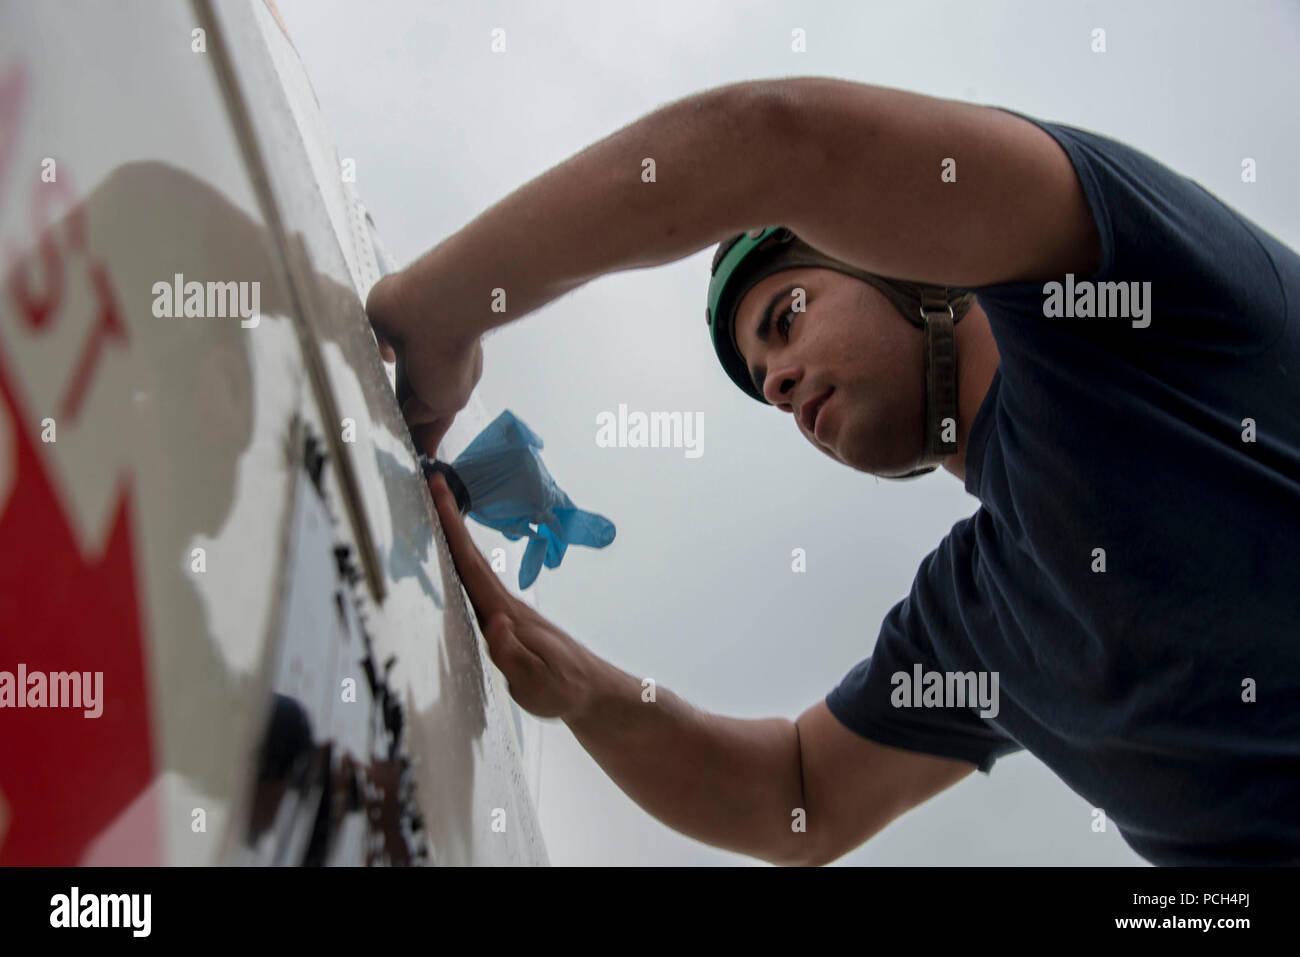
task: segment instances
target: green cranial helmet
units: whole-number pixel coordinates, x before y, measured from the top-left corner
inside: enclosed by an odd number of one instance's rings
[[[956,441],[944,441],[945,419],[957,420],[954,327],[975,301],[974,294],[958,289],[881,277],[828,256],[805,243],[786,227],[770,226],[737,235],[719,244],[712,263],[706,317],[715,350],[726,373],[741,390],[764,405],[769,404],[756,388],[735,339],[735,311],[745,294],[756,284],[776,272],[801,267],[829,268],[864,280],[884,294],[904,318],[924,334],[926,342],[926,398],[925,433],[922,455],[911,471],[898,478],[910,478],[934,471],[945,457],[957,451]]]

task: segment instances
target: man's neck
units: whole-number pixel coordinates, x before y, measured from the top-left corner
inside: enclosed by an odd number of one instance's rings
[[[942,467],[964,483],[966,458],[970,428],[983,402],[1001,359],[985,313],[977,301],[954,327],[958,395],[957,436],[958,451],[944,459]]]

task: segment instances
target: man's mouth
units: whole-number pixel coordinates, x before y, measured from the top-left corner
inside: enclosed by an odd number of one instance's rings
[[[833,386],[817,397],[805,403],[800,412],[801,422],[808,434],[815,435],[815,429],[817,417],[820,410],[834,390]]]

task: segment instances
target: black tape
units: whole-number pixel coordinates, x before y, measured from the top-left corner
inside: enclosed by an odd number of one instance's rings
[[[426,480],[436,473],[443,474],[450,489],[455,497],[460,515],[467,514],[471,506],[471,498],[468,490],[463,481],[450,464],[441,461],[430,459],[424,455],[420,455],[420,461]]]

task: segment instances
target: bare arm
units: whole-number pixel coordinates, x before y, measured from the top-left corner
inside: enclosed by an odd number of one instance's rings
[[[430,456],[481,376],[481,337],[604,274],[673,262],[747,228],[785,224],[819,249],[871,271],[900,278],[961,286],[1092,273],[1100,263],[1100,240],[1073,168],[1059,144],[1032,124],[999,110],[841,80],[794,78],[727,85],[676,101],[615,132],[514,191],[408,267],[375,284],[366,307],[387,355],[390,344],[403,345],[398,371],[399,399],[418,446]],[[942,181],[943,162],[955,160],[956,182]],[[647,160],[654,162],[654,182],[646,182]]]
[[[868,840],[895,819],[976,770],[972,763],[878,744],[847,729],[820,700],[793,722],[783,719],[741,720],[701,712],[668,690],[657,687],[655,703],[642,701],[640,680],[591,655],[588,705],[579,716],[564,719],[579,741],[616,784],[642,808],[672,828],[702,842],[782,865],[821,865],[833,861]],[[803,829],[794,830],[795,809],[802,809]]]
[[[779,864],[825,863],[862,842],[900,814],[972,771],[974,764],[881,746],[861,738],[837,722],[821,700],[793,723],[784,719],[741,720],[700,712],[666,688],[656,687],[653,701],[645,700],[642,682],[600,658],[508,591],[471,539],[451,493],[440,473],[429,482],[441,526],[494,664],[504,673],[512,697],[534,716],[560,718],[618,786],[641,807],[671,827],[700,841]],[[807,830],[792,828],[801,807]]]
[[[740,83],[708,90],[664,106],[588,147],[511,193],[403,271],[403,283],[429,292],[455,285],[456,321],[476,335],[527,313],[603,274],[671,263],[743,229],[783,223],[826,252],[881,274],[956,285],[1040,279],[1070,271],[1089,274],[1099,262],[1100,244],[1090,211],[1067,155],[1049,135],[1019,117],[991,108],[838,79],[801,77]],[[507,312],[491,312],[489,290],[500,287],[509,296]],[[956,181],[945,182],[941,175],[946,158],[955,161]],[[654,160],[655,182],[643,181],[646,159]]]
[[[391,295],[413,304],[428,295],[426,315],[446,312],[444,321],[474,336],[521,317],[593,279],[609,273],[666,264],[696,252],[730,234],[755,226],[753,192],[770,140],[762,109],[773,101],[752,84],[737,84],[705,91],[671,103],[605,137],[512,192],[395,276],[404,289]],[[507,313],[490,311],[490,292],[497,287],[507,291]],[[646,160],[653,160],[654,181],[646,182]]]
[[[994,108],[836,79],[803,77],[771,81],[767,86],[769,135],[781,144],[772,154],[781,172],[760,191],[762,222],[786,224],[813,246],[870,271],[909,280],[961,286],[1053,278],[1069,271],[1088,275],[1100,265],[1100,241],[1093,218],[1068,155],[1050,135],[1024,119]],[[956,180],[946,181],[942,175],[946,159]]]
[[[808,709],[796,720],[800,731],[802,768],[814,853],[810,863],[827,864],[861,845],[898,817],[971,774],[977,768],[970,762],[891,747],[864,738],[838,722],[822,699]]]
[[[441,527],[493,661],[505,676],[512,699],[535,716],[560,718],[607,773],[639,805],[671,827],[707,843],[777,863],[799,863],[813,857],[806,835],[791,830],[791,812],[801,804],[800,763],[796,728],[788,719],[738,720],[702,713],[665,688],[657,688],[654,702],[642,700],[642,681],[607,663],[508,590],[471,539],[443,477],[439,473],[429,482]]]
[[[780,718],[749,720],[730,718],[700,711],[666,688],[655,687],[655,702],[642,701],[642,681],[593,656],[591,702],[581,715],[564,719],[576,738],[609,776],[638,805],[671,828],[702,842],[781,865],[804,864],[814,857],[808,834],[792,829],[794,809],[803,807],[798,731],[793,722]]]
[[[397,393],[418,450],[434,457],[457,412],[465,406],[482,373],[482,335],[494,327],[516,320],[603,274],[670,262],[691,254],[732,233],[759,224],[752,216],[754,179],[769,141],[763,116],[771,97],[755,94],[750,83],[707,91],[670,104],[596,143],[511,193],[404,269],[381,279],[369,292],[366,308],[386,359],[397,361]],[[653,160],[654,182],[649,180],[646,160]]]

